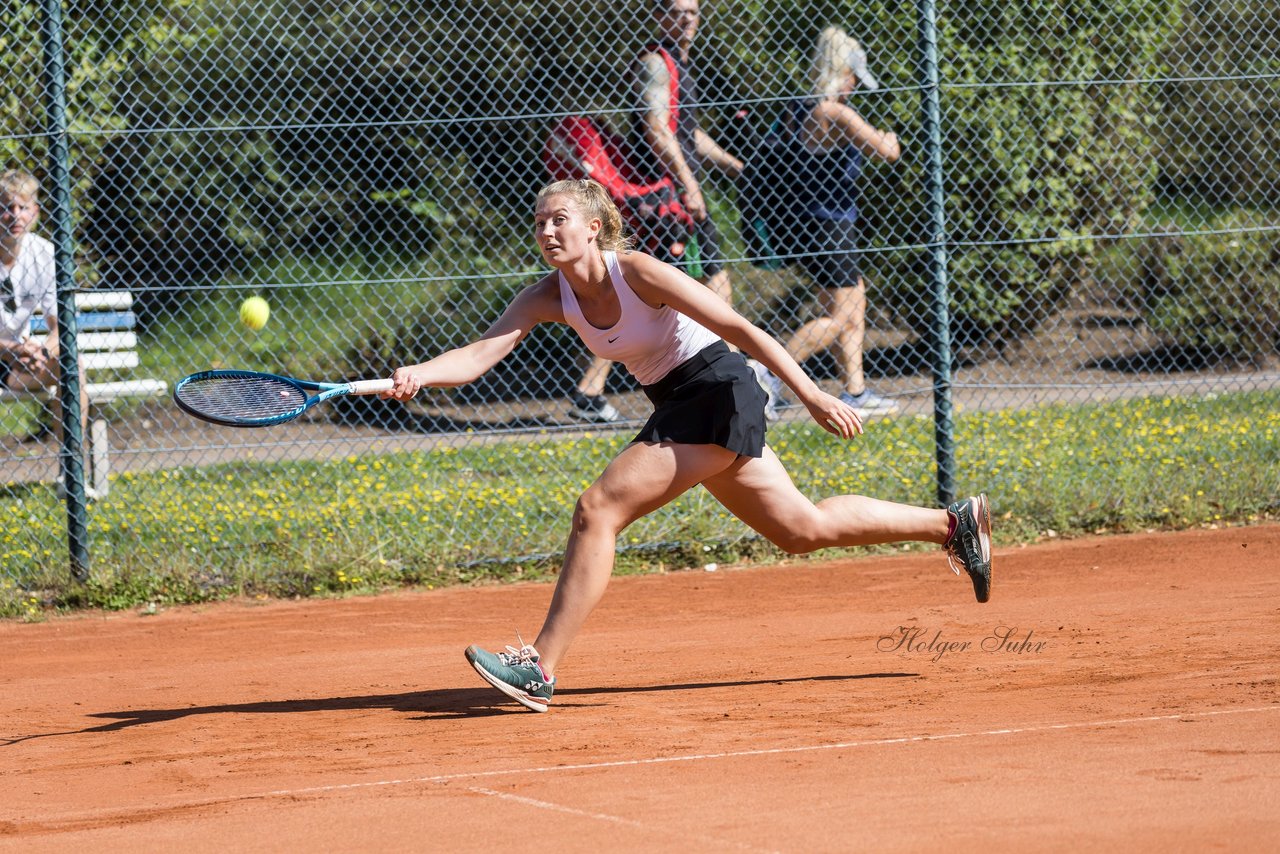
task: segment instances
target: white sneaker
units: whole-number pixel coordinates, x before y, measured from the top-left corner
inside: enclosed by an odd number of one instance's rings
[[[839,396],[841,401],[853,407],[860,414],[892,414],[901,408],[895,399],[879,395],[868,388],[856,395],[844,390]]]
[[[573,406],[567,411],[570,417],[584,421],[600,423],[612,423],[621,420],[621,413],[607,401],[603,395],[589,396],[578,393],[574,393],[572,397]]]

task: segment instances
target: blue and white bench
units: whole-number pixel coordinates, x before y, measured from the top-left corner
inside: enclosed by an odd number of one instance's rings
[[[149,398],[163,396],[167,391],[167,382],[152,378],[119,378],[140,366],[132,292],[122,290],[91,291],[76,293],[77,323],[77,345],[86,380],[86,391],[91,410],[96,405],[127,398]],[[106,422],[101,418],[92,420],[90,427],[92,474],[90,486],[97,495],[106,495],[108,487],[109,459],[109,441]],[[52,386],[44,390],[32,392],[0,390],[0,400],[34,396],[47,400],[57,394],[57,388]],[[31,321],[32,337],[41,343],[47,335],[48,327],[44,317],[37,315]]]

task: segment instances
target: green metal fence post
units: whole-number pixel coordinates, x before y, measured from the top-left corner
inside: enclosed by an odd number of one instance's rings
[[[60,0],[44,0],[41,24],[44,63],[42,75],[45,97],[50,183],[50,217],[54,238],[57,294],[57,316],[63,437],[60,466],[67,497],[67,530],[71,572],[78,580],[86,579],[89,568],[88,538],[78,360],[74,264],[74,241],[72,228],[70,155],[68,147],[62,10]]]
[[[948,280],[948,262],[937,43],[936,8],[933,0],[918,0],[918,41],[923,133],[925,156],[925,184],[927,193],[929,264],[931,283],[931,296],[935,439],[935,454],[937,469],[937,500],[943,507],[955,500],[954,428],[951,395],[952,386]]]

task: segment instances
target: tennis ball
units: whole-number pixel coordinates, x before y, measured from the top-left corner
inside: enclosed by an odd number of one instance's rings
[[[269,304],[261,297],[255,296],[246,299],[241,305],[239,311],[239,318],[246,327],[255,331],[260,330],[266,325],[270,315]]]

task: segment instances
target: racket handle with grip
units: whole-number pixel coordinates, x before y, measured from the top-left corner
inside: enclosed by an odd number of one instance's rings
[[[376,394],[391,390],[394,386],[394,381],[391,379],[378,379],[374,380],[363,380],[350,382],[348,385],[348,393],[352,395],[367,395]]]

